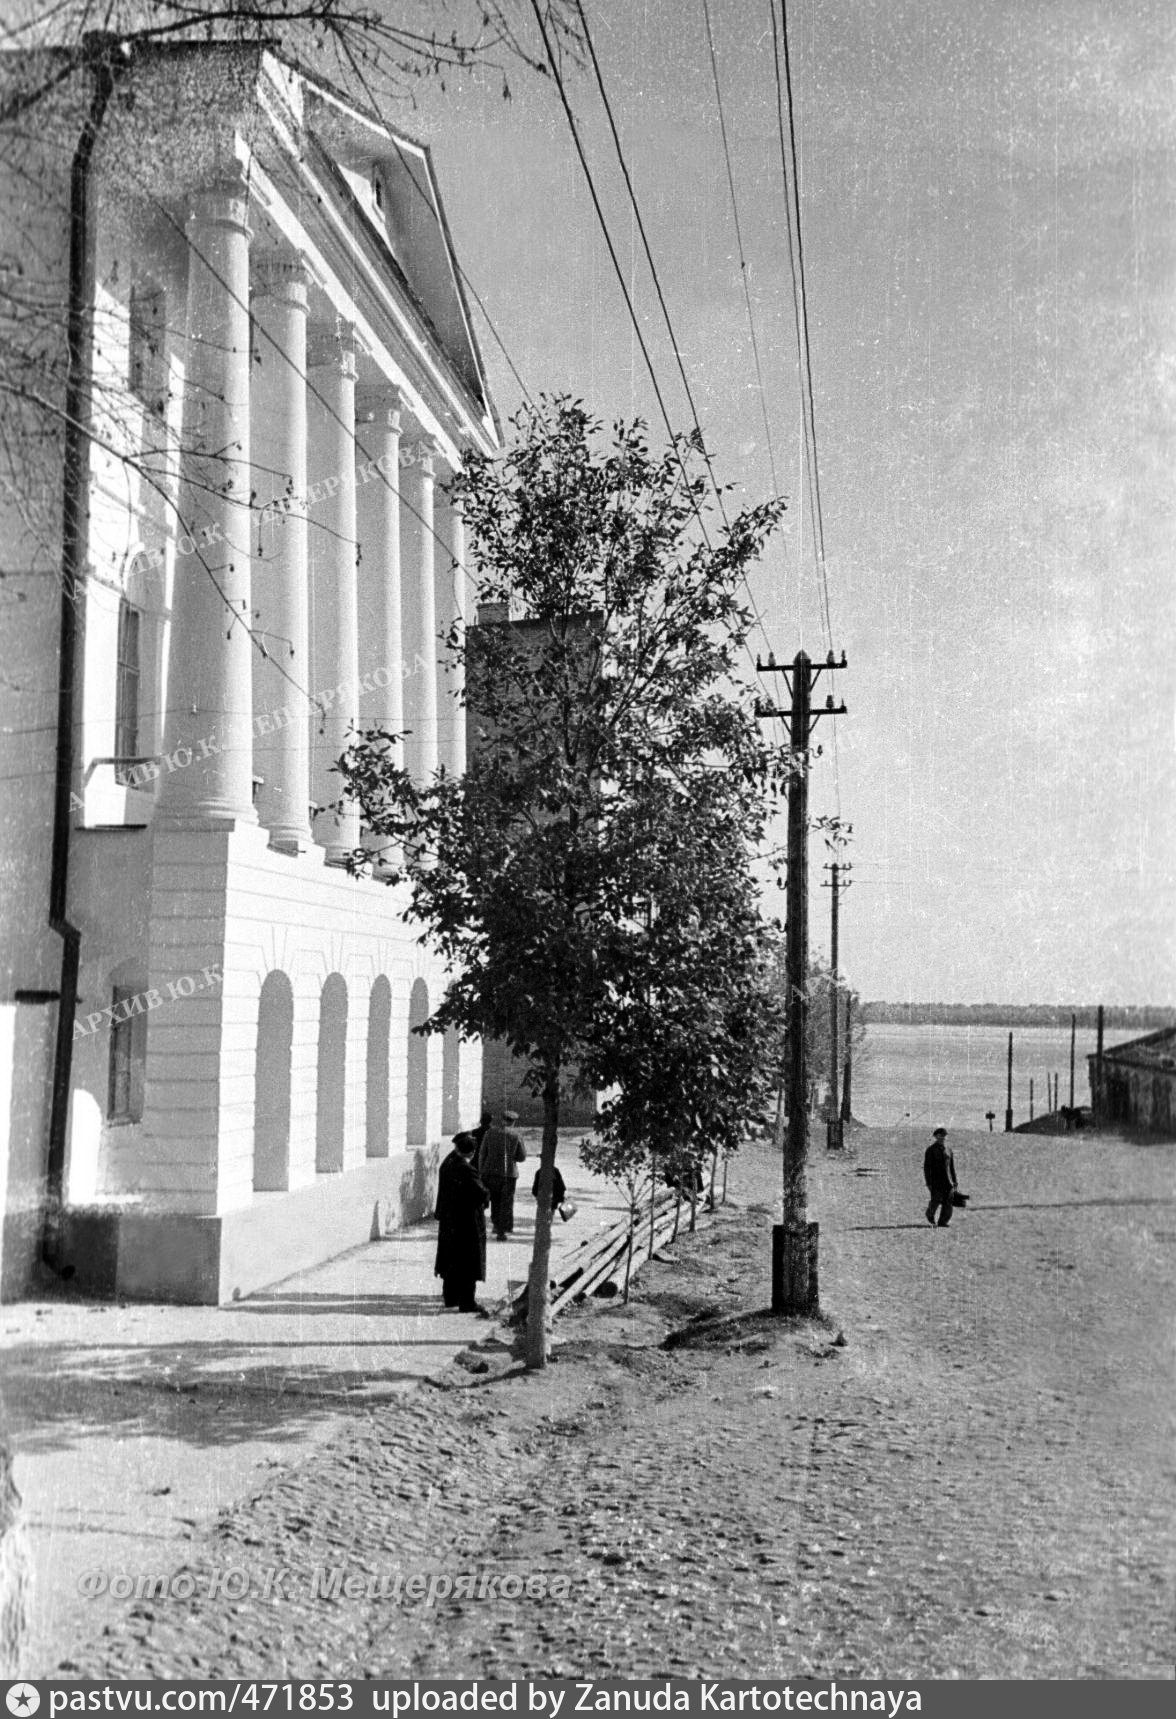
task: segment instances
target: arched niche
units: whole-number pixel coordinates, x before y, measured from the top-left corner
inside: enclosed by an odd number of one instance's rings
[[[427,1145],[429,1136],[428,1093],[428,1042],[426,1037],[412,1029],[424,1024],[429,1016],[429,996],[425,981],[419,978],[413,985],[410,998],[407,1051],[407,1143],[410,1147]]]
[[[256,1068],[253,1181],[254,1191],[283,1191],[289,1188],[289,1161],[294,993],[287,974],[274,970],[265,977],[259,998]]]
[[[339,1173],[344,1167],[347,1020],[348,1016],[348,995],[345,980],[337,973],[332,973],[325,981],[321,995],[317,1064],[316,1107],[316,1171],[320,1174]]]
[[[381,974],[373,983],[369,1003],[366,1066],[366,1154],[368,1158],[386,1158],[389,1153],[389,1060],[392,996],[389,980]]]

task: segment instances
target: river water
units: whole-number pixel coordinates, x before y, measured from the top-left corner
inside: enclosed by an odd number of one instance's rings
[[[868,1026],[866,1055],[853,1071],[853,1112],[856,1119],[875,1127],[898,1126],[908,1119],[913,1125],[962,1129],[987,1129],[986,1111],[996,1112],[995,1129],[1003,1129],[1006,1100],[1008,1028],[988,1025],[968,1026],[872,1024]],[[1015,1126],[1030,1118],[1030,1078],[1034,1084],[1034,1115],[1047,1111],[1047,1079],[1057,1075],[1060,1104],[1069,1103],[1070,1034],[1068,1028],[1014,1027],[1013,1104]],[[1086,1056],[1096,1051],[1096,1031],[1079,1028],[1076,1043],[1074,1103],[1090,1104]],[[1108,1047],[1139,1035],[1133,1029],[1106,1029],[1104,1043]]]

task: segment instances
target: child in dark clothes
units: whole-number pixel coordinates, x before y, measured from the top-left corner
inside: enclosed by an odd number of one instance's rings
[[[556,1211],[566,1200],[566,1186],[558,1166],[552,1166],[552,1211]],[[539,1196],[539,1172],[537,1172],[532,1185],[532,1197],[537,1200]]]

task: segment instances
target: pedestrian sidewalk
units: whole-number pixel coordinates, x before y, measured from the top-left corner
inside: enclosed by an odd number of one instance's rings
[[[55,1663],[94,1624],[94,1608],[77,1590],[89,1569],[156,1571],[177,1565],[195,1528],[242,1495],[282,1460],[301,1460],[355,1409],[373,1405],[442,1371],[464,1347],[497,1329],[492,1322],[443,1308],[433,1265],[437,1227],[431,1220],[372,1242],[230,1305],[217,1308],[89,1301],[73,1295],[0,1307],[3,1418],[12,1447],[34,1564],[33,1617],[27,1675]],[[487,1279],[478,1297],[493,1312],[503,1308],[526,1285],[536,1210],[529,1193],[538,1158],[539,1132],[523,1130],[529,1160],[521,1166],[514,1236],[506,1243],[487,1241]],[[575,1147],[583,1130],[567,1130],[559,1164],[578,1211],[567,1225],[556,1220],[554,1256],[591,1237],[625,1211],[622,1196],[582,1168]]]

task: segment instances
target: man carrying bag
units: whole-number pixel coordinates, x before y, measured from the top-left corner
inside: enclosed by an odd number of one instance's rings
[[[953,1155],[946,1143],[946,1131],[943,1127],[933,1130],[933,1139],[924,1156],[924,1176],[930,1197],[926,1213],[927,1221],[935,1226],[938,1211],[938,1227],[949,1227],[955,1204],[958,1186]],[[962,1196],[957,1203],[963,1204]]]

